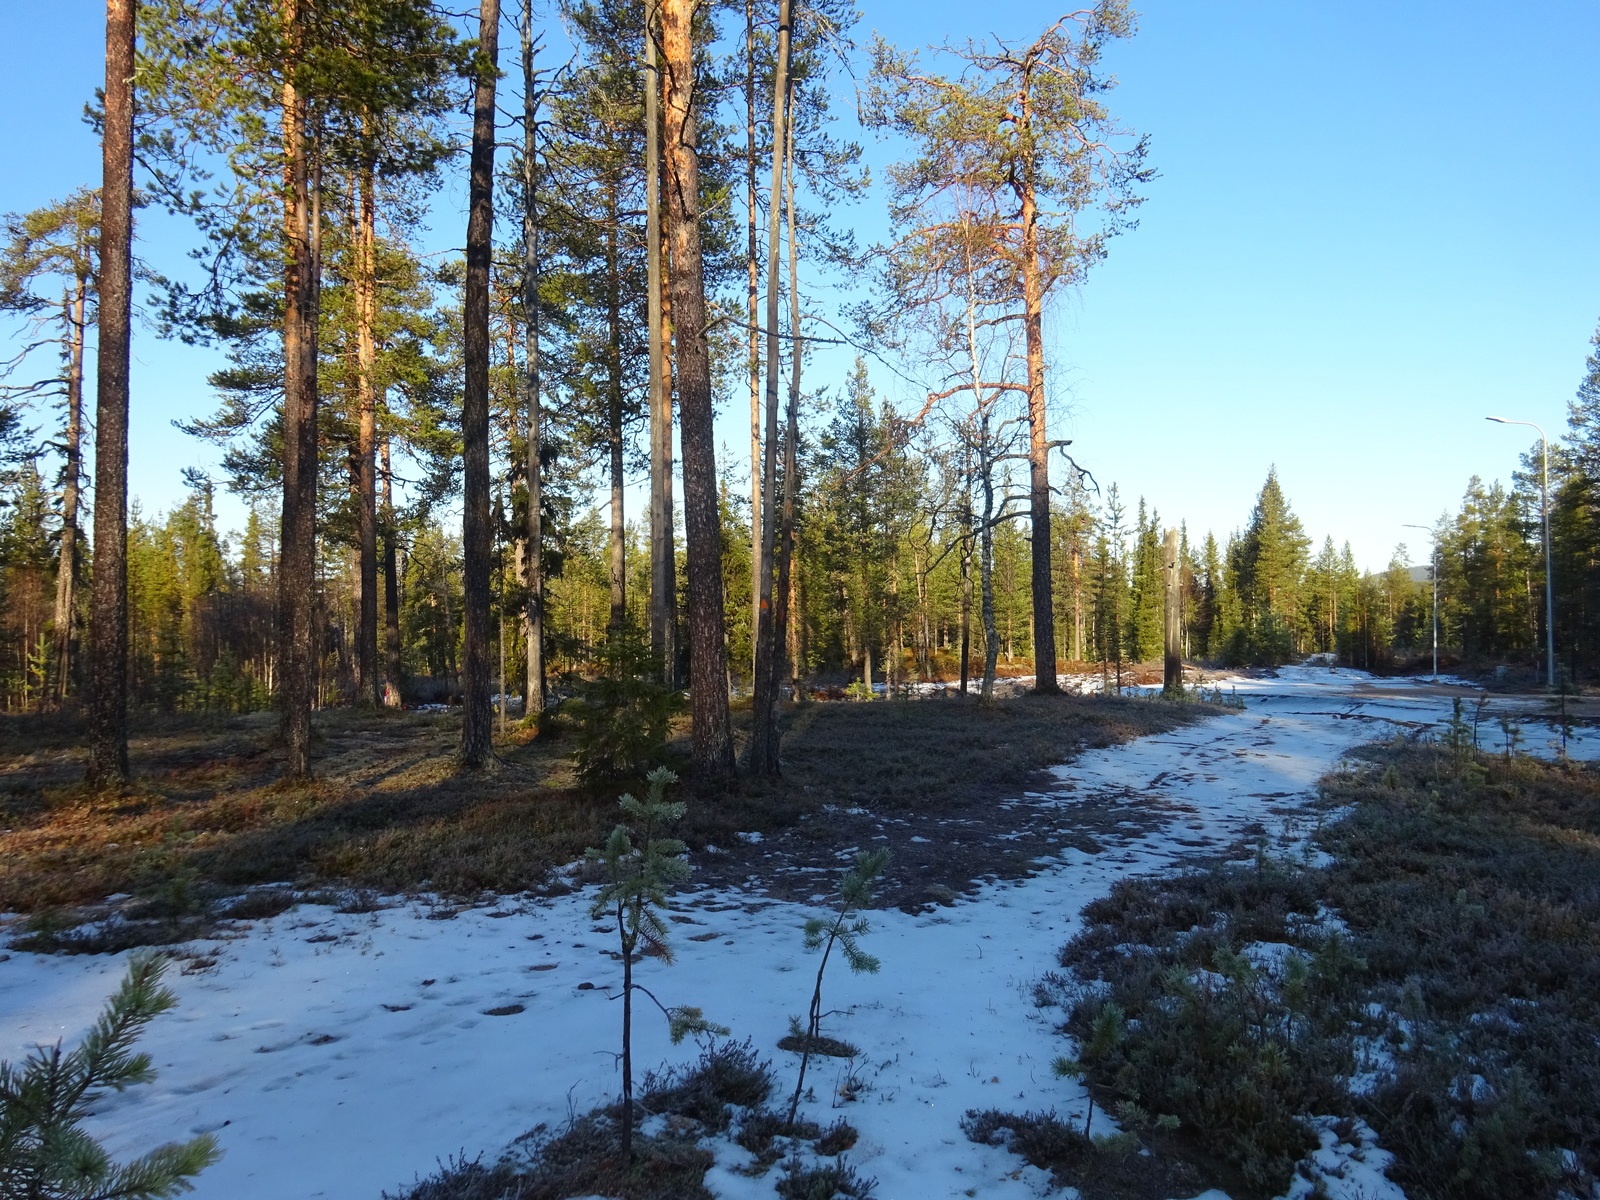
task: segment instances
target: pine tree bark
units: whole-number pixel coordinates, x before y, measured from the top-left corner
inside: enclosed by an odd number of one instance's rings
[[[651,471],[651,582],[650,613],[651,648],[661,661],[664,681],[670,683],[676,679],[676,570],[673,489],[672,400],[666,360],[667,341],[663,303],[663,249],[661,235],[661,117],[660,110],[661,80],[657,44],[657,3],[647,4],[644,61],[646,144],[647,274],[647,313],[650,367],[649,380]]]
[[[135,0],[106,0],[106,72],[102,152],[103,170],[101,209],[94,546],[90,623],[90,710],[88,784],[97,787],[115,786],[128,779],[127,720],[127,480],[131,342],[131,236],[135,29]]]
[[[474,92],[474,113],[470,165],[464,313],[464,368],[462,418],[463,458],[463,723],[459,760],[468,770],[484,767],[492,756],[493,714],[490,699],[490,571],[492,548],[489,458],[489,301],[493,211],[492,205],[499,0],[480,0],[479,65]]]
[[[706,308],[701,256],[699,180],[694,107],[693,0],[661,0],[663,57],[666,71],[664,136],[667,172],[667,222],[671,256],[671,292],[682,437],[691,679],[692,757],[697,769],[710,774],[732,774],[734,764],[728,704],[727,660],[721,576],[721,536],[715,460],[711,377],[706,335]]]
[[[526,597],[522,624],[526,650],[525,715],[544,710],[545,678],[543,626],[544,593],[542,519],[542,414],[539,286],[540,278],[537,171],[539,93],[535,68],[536,48],[533,38],[533,0],[524,0],[521,31],[521,50],[524,79],[523,212],[523,300],[525,323],[525,363],[524,384],[527,424],[525,435],[524,481],[526,505],[526,537],[522,566]]]
[[[1042,318],[1044,294],[1039,257],[1037,197],[1030,177],[1022,190],[1024,321],[1028,378],[1028,396],[1031,544],[1031,585],[1033,612],[1033,649],[1036,693],[1058,694],[1057,665],[1052,585],[1052,549],[1046,394]]]
[[[286,752],[285,769],[290,779],[309,776],[310,714],[313,699],[315,538],[317,433],[317,395],[315,305],[316,272],[307,123],[307,102],[297,83],[302,17],[298,0],[283,0],[280,13],[288,34],[289,56],[282,92],[282,134],[284,146],[284,234],[286,250],[284,288],[283,500],[280,531],[278,626],[281,727]]]
[[[376,309],[376,250],[374,176],[371,165],[363,165],[358,177],[355,231],[355,305],[358,417],[357,440],[358,538],[358,624],[355,666],[357,705],[376,708],[380,702],[378,651],[375,339]]]
[[[71,693],[76,664],[77,592],[80,493],[82,477],[82,415],[85,312],[88,279],[80,276],[70,297],[64,301],[64,315],[68,327],[67,416],[66,435],[63,448],[64,474],[56,592],[53,627],[53,699],[56,705],[64,704]]]

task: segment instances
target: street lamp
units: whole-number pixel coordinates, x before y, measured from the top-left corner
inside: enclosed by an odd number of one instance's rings
[[[1547,690],[1556,690],[1553,622],[1553,577],[1551,561],[1551,550],[1548,495],[1548,439],[1542,427],[1533,422],[1508,419],[1491,415],[1486,420],[1497,423],[1532,427],[1539,433],[1541,440],[1541,506],[1545,565],[1547,648]]]
[[[1439,632],[1438,615],[1438,545],[1436,532],[1429,527],[1415,524],[1406,524],[1402,527],[1423,529],[1433,535],[1433,547],[1430,572],[1432,577],[1432,628],[1433,682],[1438,683],[1438,636]]]

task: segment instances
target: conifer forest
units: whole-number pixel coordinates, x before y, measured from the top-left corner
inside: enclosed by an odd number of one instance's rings
[[[1181,202],[1194,156],[1164,149],[1165,110],[1125,83],[1144,54],[1173,55],[1167,3],[1093,0],[1073,11],[974,12],[908,41],[902,4],[784,0],[108,0],[78,131],[100,160],[66,189],[0,215],[0,1197],[344,1196],[428,1200],[1078,1196],[1094,1200],[1483,1200],[1600,1195],[1600,905],[1592,885],[1600,786],[1600,328],[1558,349],[1564,428],[1520,420],[1543,391],[1438,402],[1458,425],[1497,422],[1495,461],[1418,438],[1360,394],[1334,410],[1293,394],[1399,343],[1308,330],[1273,401],[1220,415],[1184,383],[1154,412],[1079,361],[1097,287]],[[1173,126],[1283,65],[1245,31]],[[1533,351],[1487,320],[1468,372]],[[1360,427],[1361,460],[1306,468],[1335,426]],[[1247,242],[1289,166],[1217,238]],[[1269,130],[1275,101],[1324,69],[1320,61],[1251,100]],[[1523,75],[1563,58],[1553,35],[1527,33]],[[1462,16],[1396,17],[1426,47]],[[1507,261],[1561,260],[1537,226]],[[1197,329],[1228,303],[1183,283]],[[12,118],[66,130],[78,114],[38,105]],[[1149,352],[1183,382],[1191,341]],[[1395,169],[1395,194],[1428,192],[1421,166]],[[1229,252],[1203,242],[1225,296]]]

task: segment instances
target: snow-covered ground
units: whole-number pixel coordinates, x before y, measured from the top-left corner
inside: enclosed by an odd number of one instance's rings
[[[413,901],[361,915],[307,905],[191,947],[216,961],[196,974],[170,974],[181,1005],[153,1023],[141,1046],[153,1055],[158,1081],[106,1099],[88,1125],[120,1157],[199,1131],[216,1132],[226,1156],[198,1180],[198,1200],[374,1199],[455,1152],[492,1156],[529,1128],[584,1112],[615,1090],[619,971],[612,934],[597,932],[584,894],[546,900],[512,898],[459,912]],[[1069,849],[1032,879],[988,886],[977,898],[929,915],[877,912],[866,947],[884,963],[877,976],[852,976],[836,965],[826,985],[827,1031],[862,1048],[859,1059],[813,1064],[816,1120],[846,1116],[863,1134],[848,1160],[877,1181],[881,1200],[1040,1196],[1047,1177],[1004,1150],[969,1143],[957,1122],[970,1107],[1083,1113],[1082,1088],[1051,1076],[1059,1011],[1034,1009],[1031,985],[1076,928],[1078,911],[1124,876],[1166,870],[1196,851],[1233,844],[1247,826],[1285,827],[1313,784],[1352,745],[1448,717],[1447,691],[1385,684],[1355,672],[1291,667],[1272,679],[1229,679],[1248,709],[1130,745],[1088,753],[1057,771],[1058,790],[1018,797],[1013,804],[1065,806],[1106,793],[1140,800],[1169,816],[1160,829],[1107,840],[1097,855]],[[800,924],[813,910],[746,894],[702,890],[679,898],[675,966],[645,960],[640,977],[665,1004],[695,1004],[757,1046],[791,1084],[796,1060],[774,1046],[806,1004],[816,960],[802,950]],[[123,957],[52,957],[13,952],[0,965],[0,1058],[18,1060],[37,1044],[76,1039],[93,1020],[124,970]],[[1328,1178],[1332,1196],[1399,1197],[1376,1170],[1382,1153],[1327,1146],[1318,1154],[1346,1174]],[[637,1013],[635,1062],[644,1066],[695,1057],[694,1046],[670,1047],[662,1021]],[[745,1153],[729,1146],[707,1183],[724,1197],[772,1197],[773,1176],[753,1180],[727,1170]],[[1540,749],[1546,728],[1524,720],[1528,748]],[[858,1098],[837,1098],[848,1074]]]

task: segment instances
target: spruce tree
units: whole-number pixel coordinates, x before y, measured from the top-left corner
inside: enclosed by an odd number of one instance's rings
[[[1296,651],[1302,628],[1301,589],[1309,540],[1287,503],[1273,467],[1259,495],[1248,526],[1235,548],[1230,564],[1237,573],[1237,585],[1246,635],[1245,656],[1271,666],[1286,661]]]

